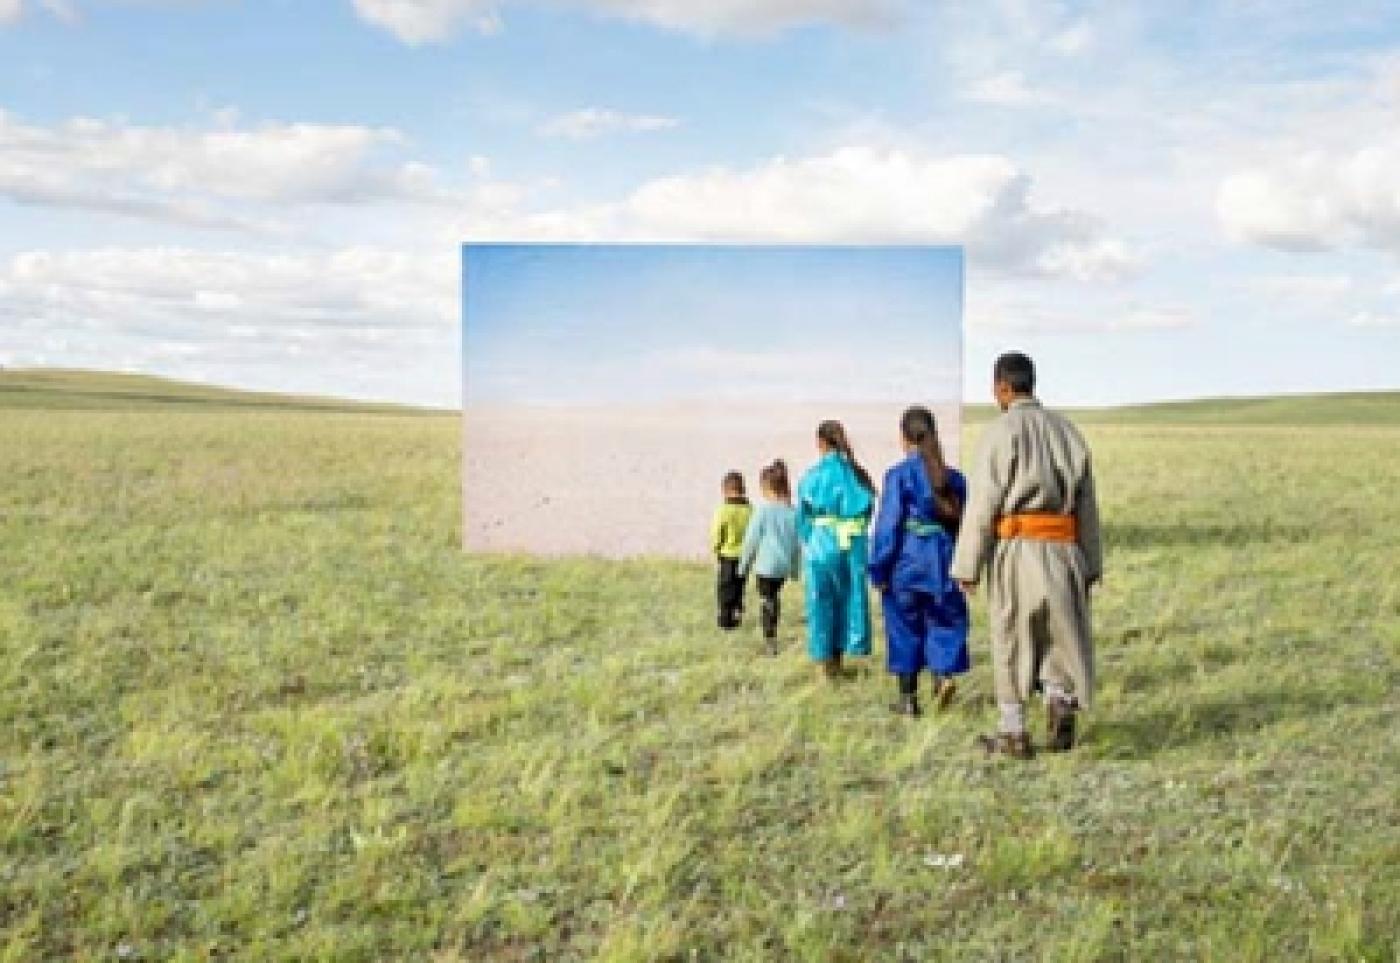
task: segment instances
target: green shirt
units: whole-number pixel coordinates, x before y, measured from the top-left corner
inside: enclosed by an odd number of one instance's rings
[[[742,554],[744,538],[752,512],[752,507],[746,499],[729,499],[716,510],[711,528],[711,539],[712,549],[720,558],[739,559]]]

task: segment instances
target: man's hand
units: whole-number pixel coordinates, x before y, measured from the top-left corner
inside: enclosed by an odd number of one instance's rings
[[[975,595],[978,585],[978,581],[967,581],[959,580],[958,583],[965,595],[970,596]]]

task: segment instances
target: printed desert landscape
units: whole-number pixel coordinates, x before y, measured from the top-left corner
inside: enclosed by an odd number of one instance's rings
[[[826,418],[843,421],[858,457],[877,480],[900,456],[898,418],[910,403],[934,408],[952,460],[957,458],[962,377],[962,251],[938,246],[575,244],[466,244],[463,249],[464,547],[470,552],[558,556],[705,558],[722,475],[742,471],[752,500],[758,500],[758,472],[776,458],[785,460],[794,483],[816,459],[815,428]]]
[[[744,472],[751,499],[758,499],[757,471],[778,456],[787,462],[794,481],[816,458],[814,432],[819,421],[833,417],[844,422],[858,457],[878,483],[885,469],[900,457],[897,422],[907,402],[884,404],[718,405],[714,404],[592,407],[500,406],[467,407],[464,420],[464,542],[469,551],[612,557],[660,556],[697,559],[708,556],[708,524],[719,499],[720,477],[731,468]],[[960,411],[955,403],[933,404],[950,465],[959,463]]]

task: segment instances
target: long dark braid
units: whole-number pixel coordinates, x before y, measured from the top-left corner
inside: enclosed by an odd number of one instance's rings
[[[851,466],[860,484],[870,492],[875,493],[875,487],[869,474],[857,460],[846,434],[844,427],[839,421],[827,420],[819,425],[817,433],[819,439],[843,456]]]
[[[941,520],[956,522],[961,517],[962,507],[948,480],[948,472],[944,459],[934,417],[930,410],[921,406],[913,406],[905,411],[901,419],[901,433],[908,443],[917,446],[927,474],[934,496],[937,512]]]

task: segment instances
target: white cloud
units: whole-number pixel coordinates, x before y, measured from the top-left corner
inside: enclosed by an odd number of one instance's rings
[[[605,108],[588,107],[551,118],[539,126],[538,131],[542,136],[581,140],[592,139],[609,133],[652,132],[673,129],[679,126],[679,121],[671,117],[651,115],[632,115]]]
[[[904,8],[905,0],[698,0],[550,0],[554,5],[578,8],[617,18],[648,23],[664,28],[709,35],[723,33],[762,34],[796,26],[823,23],[857,27],[872,27],[893,23]],[[406,43],[417,44],[444,41],[465,25],[490,34],[501,28],[500,10],[515,0],[353,0],[356,12],[367,22],[387,30]]]
[[[371,246],[324,253],[209,252],[177,247],[28,252],[0,265],[0,355],[13,364],[54,364],[146,370],[217,382],[452,404],[457,390],[455,368],[440,361],[455,352],[459,278],[454,243],[465,238],[942,243],[967,245],[975,268],[1025,277],[1114,278],[1133,266],[1126,248],[1086,212],[1041,203],[1028,175],[1001,155],[931,155],[915,149],[847,148],[807,157],[779,157],[745,168],[718,167],[655,179],[611,200],[589,204],[549,203],[552,187],[493,180],[493,163],[483,155],[464,158],[465,189],[445,190],[430,168],[383,157],[404,147],[401,135],[389,129],[288,124],[249,127],[231,113],[220,114],[206,130],[148,127],[82,118],[53,126],[30,125],[0,112],[0,194],[22,202],[72,205],[207,226],[251,227],[260,212],[282,213],[288,205],[361,201],[426,202],[412,215],[387,219],[394,227],[347,221],[356,239],[403,232],[392,244],[440,244],[428,256]],[[749,359],[739,364],[769,365],[774,359]]]
[[[1058,102],[1058,98],[1048,92],[1033,89],[1028,85],[1022,71],[1008,70],[983,77],[971,83],[963,94],[964,99],[978,103],[1011,108],[1026,108],[1042,106]]]
[[[472,24],[481,32],[491,34],[501,28],[494,0],[353,0],[354,7],[359,16],[367,22],[387,30],[407,44],[420,44],[449,39],[461,24]]]
[[[16,365],[61,365],[153,371],[226,383],[452,404],[456,399],[456,371],[440,362],[455,344],[457,308],[455,256],[429,257],[372,248],[350,248],[330,253],[286,255],[196,251],[177,247],[22,253],[0,264],[0,354]]]
[[[1144,307],[1140,306],[1128,309],[1122,315],[1108,318],[1104,327],[1109,331],[1159,330],[1172,330],[1193,327],[1197,322],[1191,312],[1182,308]]]
[[[1094,20],[1072,16],[1067,4],[1051,0],[998,0],[988,3],[957,2],[927,5],[939,41],[934,49],[947,68],[950,82],[964,101],[1010,108],[1054,107],[1075,111],[1095,103],[1102,91],[1095,91],[1093,100],[1067,97],[1067,92],[1081,93],[1085,74],[1101,69],[1101,57],[1092,62],[1081,56],[1098,45],[1100,29],[1111,30],[1111,18],[1102,10],[1094,10]]]
[[[119,367],[229,383],[453,403],[456,371],[439,360],[454,351],[459,284],[456,254],[444,235],[439,253],[423,254],[364,247],[329,253],[272,254],[152,248],[23,253],[0,265],[0,350],[11,363]],[[932,157],[904,151],[851,148],[801,159],[777,158],[748,169],[718,169],[656,180],[611,203],[530,210],[531,191],[517,184],[484,182],[467,197],[465,220],[478,238],[964,243],[976,267],[1014,276],[1095,278],[1116,275],[1131,265],[1122,247],[1084,213],[1043,206],[1032,199],[1029,177],[1004,158],[989,156]],[[1129,304],[1080,330],[1159,328],[1189,323],[1181,314]],[[690,355],[666,360],[673,371],[729,368],[769,372],[775,358]],[[1037,325],[1074,329],[1074,322],[1013,307],[1000,323],[1014,327],[1030,315]],[[492,164],[480,157],[472,166],[486,176]],[[808,367],[832,363],[830,359],[811,358]]]
[[[1033,198],[1030,177],[1006,158],[994,155],[930,156],[909,151],[848,147],[825,155],[795,159],[778,157],[744,171],[724,168],[657,179],[642,186],[622,201],[581,212],[575,220],[582,229],[629,238],[746,241],[966,244],[974,267],[1017,273],[1090,279],[1115,277],[1134,269],[1134,260],[1123,243],[1106,235],[1097,220],[1084,212],[1045,205]]]
[[[1262,328],[1295,324],[1331,325],[1341,319],[1355,327],[1387,327],[1393,322],[1400,285],[1387,282],[1386,258],[1379,256],[1368,258],[1352,253],[1330,258],[1341,271],[1266,275],[1244,278],[1239,286],[1249,308],[1226,308],[1235,315],[1245,314],[1251,306],[1258,311],[1253,323]],[[1309,260],[1309,264],[1326,263],[1326,255]]]
[[[55,17],[69,24],[77,23],[80,19],[77,9],[69,0],[40,0],[40,5]]]
[[[441,202],[453,199],[438,186],[435,172],[423,164],[388,161],[384,154],[402,145],[402,136],[392,129],[350,125],[286,124],[272,123],[239,128],[231,114],[220,115],[211,128],[146,127],[82,117],[51,127],[27,124],[0,110],[0,196],[22,203],[85,208],[196,226],[254,229],[259,222],[221,203],[231,201],[269,204],[354,203],[378,200]]]
[[[629,19],[651,23],[661,27],[704,33],[764,33],[800,25],[823,23],[862,28],[884,26],[895,22],[905,7],[903,0],[706,0],[700,3],[693,0],[566,0],[572,3]]]
[[[657,241],[754,243],[906,243],[966,246],[973,272],[1091,281],[1115,280],[1138,271],[1139,258],[1126,242],[1111,235],[1098,218],[1085,211],[1043,203],[1034,195],[1030,176],[1000,155],[932,155],[915,150],[854,146],[805,158],[775,157],[748,168],[719,167],[652,179],[617,199],[588,204],[530,207],[537,190],[520,185],[496,184],[492,192],[477,188],[470,211],[441,218],[420,232],[442,240]]]
[[[38,6],[65,23],[76,23],[80,19],[76,7],[68,0],[38,0]],[[25,0],[0,0],[0,28],[17,22],[25,12],[26,6]]]
[[[966,319],[968,328],[1010,333],[1062,334],[1121,333],[1182,329],[1196,326],[1196,318],[1190,309],[1177,305],[1153,305],[1134,298],[1082,298],[1073,308],[1024,295],[1009,295],[990,286],[969,289]]]
[[[113,248],[70,252],[31,251],[18,254],[0,266],[0,274],[15,302],[0,307],[13,320],[23,310],[43,314],[61,306],[73,307],[85,322],[124,324],[108,310],[119,306],[135,309],[141,323],[167,317],[176,323],[193,307],[212,314],[239,312],[271,327],[290,323],[337,327],[384,323],[442,324],[456,315],[455,284],[444,281],[440,268],[452,269],[455,258],[427,259],[407,253],[370,248],[350,248],[327,254],[265,254],[203,251],[180,248]]]
[[[1353,315],[1348,322],[1351,326],[1366,328],[1385,328],[1400,327],[1400,315],[1392,314],[1383,314],[1367,311],[1362,311]]]
[[[1053,34],[1047,42],[1048,46],[1057,53],[1068,57],[1077,56],[1086,52],[1094,46],[1095,32],[1091,23],[1081,20]]]
[[[1316,251],[1348,246],[1366,246],[1400,254],[1400,139],[1389,135],[1376,143],[1348,151],[1313,151],[1232,173],[1222,181],[1217,200],[1217,211],[1226,233],[1233,239],[1289,251]]]
[[[1232,174],[1221,183],[1217,199],[1217,211],[1226,233],[1233,239],[1291,251],[1317,251],[1332,247],[1341,241],[1342,222],[1326,194],[1301,192],[1287,182],[1288,175],[1281,176],[1265,171],[1255,170]]]
[[[1246,281],[1246,285],[1261,294],[1280,301],[1312,303],[1330,301],[1350,294],[1356,287],[1356,283],[1350,276],[1333,274],[1289,274],[1285,275],[1255,277]]]

